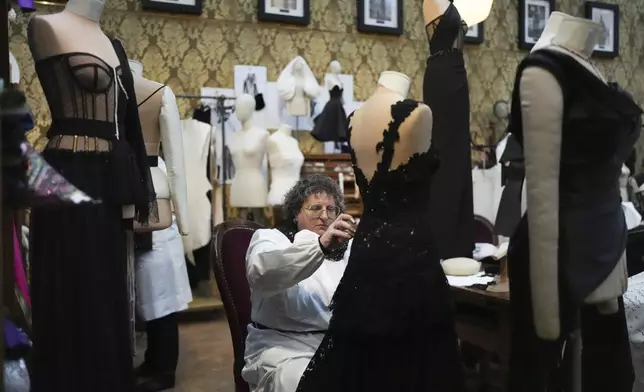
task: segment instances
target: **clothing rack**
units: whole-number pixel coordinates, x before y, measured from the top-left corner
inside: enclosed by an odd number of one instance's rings
[[[227,160],[227,156],[225,153],[226,139],[225,124],[229,117],[234,111],[234,105],[228,105],[226,101],[234,101],[236,97],[228,97],[223,95],[215,96],[176,94],[176,98],[190,99],[209,100],[215,101],[214,109],[216,112],[221,123],[222,143],[222,177],[223,181],[222,198],[223,219],[226,221],[228,217],[227,210],[226,174]],[[210,151],[215,153],[213,157],[211,153],[210,165],[211,182],[213,181],[213,175],[218,179],[218,174],[216,170],[211,170],[212,166],[216,167],[216,147],[214,135],[212,135],[210,139]],[[213,200],[214,198],[214,189],[213,191]]]

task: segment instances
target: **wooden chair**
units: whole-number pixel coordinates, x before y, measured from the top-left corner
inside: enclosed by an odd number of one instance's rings
[[[483,217],[479,215],[474,215],[474,235],[475,243],[488,243],[493,245],[498,246],[499,240],[497,236],[494,231],[494,225],[490,221]]]
[[[247,281],[245,258],[249,243],[254,232],[263,226],[251,221],[226,221],[214,227],[212,246],[214,247],[212,263],[215,277],[228,320],[234,351],[234,370],[235,392],[249,392],[249,385],[241,378],[241,371],[244,365],[245,338],[247,334],[247,326],[251,321],[251,308],[250,289]]]

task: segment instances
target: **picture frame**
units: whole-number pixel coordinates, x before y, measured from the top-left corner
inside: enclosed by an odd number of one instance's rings
[[[593,1],[587,1],[585,4],[585,14],[586,18],[602,24],[605,29],[604,36],[600,37],[600,42],[595,46],[593,55],[599,57],[617,57],[619,54],[619,32],[620,12],[618,4],[610,4]]]
[[[142,9],[146,11],[150,11],[170,13],[201,15],[203,11],[203,0],[142,0]]]
[[[519,25],[518,44],[519,49],[530,50],[539,39],[552,12],[555,11],[555,0],[519,0],[519,17],[518,21]]]
[[[268,22],[306,26],[310,24],[310,0],[258,0],[258,7],[257,20],[264,22]]]
[[[357,31],[363,33],[382,34],[399,36],[403,34],[404,29],[403,6],[403,0],[357,0]]]
[[[481,45],[484,41],[484,21],[469,27],[464,37],[464,41],[465,43]]]

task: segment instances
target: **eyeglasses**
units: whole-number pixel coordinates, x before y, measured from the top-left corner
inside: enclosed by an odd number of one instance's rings
[[[325,211],[328,218],[332,219],[336,218],[338,214],[338,210],[336,206],[325,206],[317,204],[315,204],[308,206],[302,208],[309,212],[309,216],[313,218],[320,218]]]

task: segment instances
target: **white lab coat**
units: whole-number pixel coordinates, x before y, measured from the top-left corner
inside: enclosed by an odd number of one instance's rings
[[[136,255],[136,297],[137,309],[141,317],[146,321],[154,320],[179,311],[185,310],[192,299],[192,294],[188,278],[181,235],[178,230],[176,222],[173,218],[173,224],[167,229],[152,232],[153,250]]]
[[[245,356],[246,364],[242,371],[242,376],[249,384],[252,392],[294,392],[303,373],[322,340],[324,334],[319,332],[309,333],[293,333],[276,331],[320,331],[327,330],[331,316],[329,305],[346,267],[351,243],[342,261],[326,260],[320,248],[317,234],[307,230],[299,231],[292,242],[277,229],[260,229],[255,232],[251,240],[246,257],[247,276],[251,290],[252,310],[251,315],[253,322],[275,329],[258,329],[249,324]]]

